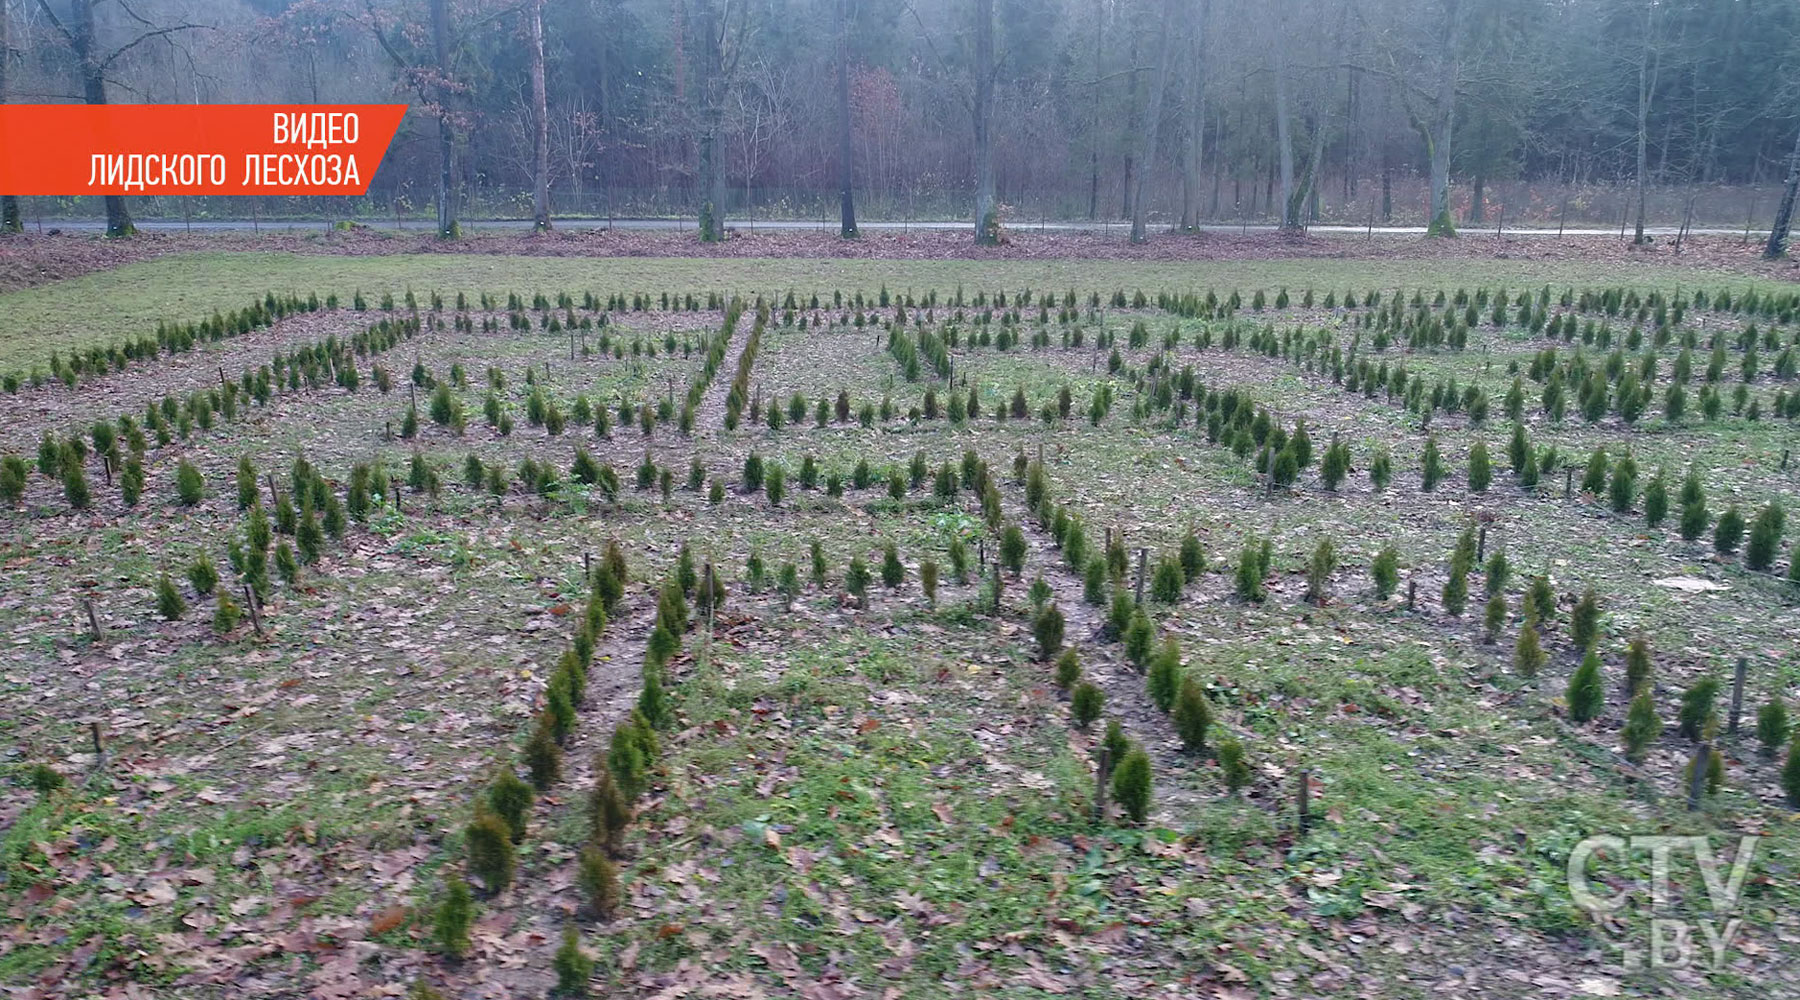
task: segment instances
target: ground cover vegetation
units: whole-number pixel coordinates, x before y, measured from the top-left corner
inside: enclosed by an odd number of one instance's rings
[[[1565,887],[1570,851],[1591,833],[1760,831],[1759,872],[1793,867],[1800,771],[1790,722],[1800,569],[1787,527],[1800,396],[1800,294],[1761,284],[1477,286],[1244,285],[1179,292],[1116,287],[787,290],[456,289],[278,296],[71,350],[22,351],[0,397],[0,629],[7,637],[0,851],[0,981],[75,996],[136,982],[197,995],[664,995],[939,996],[957,986],[1033,995],[1426,993],[1679,991],[1704,996],[1788,988],[1798,890],[1778,876],[1750,880],[1731,962],[1678,980],[1623,968],[1619,948],[1645,938],[1648,910],[1591,922]]]

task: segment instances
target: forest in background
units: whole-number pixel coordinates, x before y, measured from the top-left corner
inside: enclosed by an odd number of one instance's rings
[[[1800,5],[1768,0],[1064,0],[2,0],[0,99],[16,102],[409,103],[414,107],[364,200],[266,199],[252,210],[275,216],[456,217],[699,216],[706,236],[741,218],[826,220],[853,228],[852,208],[865,219],[981,219],[977,236],[1045,220],[1133,220],[1134,233],[1220,221],[1452,224],[1767,224],[1800,151]],[[248,214],[244,204],[141,198],[115,209],[162,216]],[[24,212],[55,217],[97,209],[77,199],[28,199]]]

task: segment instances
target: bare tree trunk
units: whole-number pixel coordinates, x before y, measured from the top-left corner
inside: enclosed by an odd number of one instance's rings
[[[451,239],[459,235],[456,200],[459,192],[454,173],[454,148],[455,140],[448,88],[440,86],[438,96],[438,137],[439,171],[437,195],[437,231],[440,238]],[[435,57],[440,78],[447,80],[450,73],[450,26],[447,0],[430,0],[430,15]]]
[[[1146,223],[1147,206],[1144,195],[1146,180],[1150,173],[1149,166],[1154,156],[1169,68],[1171,40],[1173,28],[1175,0],[1164,0],[1159,34],[1157,63],[1144,124],[1141,130],[1141,143],[1138,158],[1138,176],[1132,191],[1131,217],[1132,221],[1130,242],[1140,244],[1147,242]]]
[[[999,224],[996,205],[992,157],[991,123],[994,75],[994,0],[975,0],[975,41],[974,90],[972,108],[976,181],[975,212],[975,243],[982,245],[998,244]]]
[[[1800,192],[1800,132],[1797,132],[1794,147],[1790,157],[1786,183],[1763,255],[1765,259],[1780,259],[1786,255],[1790,229],[1797,196]]]
[[[1327,131],[1325,119],[1321,119],[1315,124],[1312,147],[1297,180],[1297,184],[1284,206],[1285,228],[1298,230],[1303,228],[1300,218],[1302,205],[1312,204],[1312,216],[1317,217],[1317,183],[1318,171],[1323,155]]]
[[[1650,3],[1646,5],[1644,36],[1641,48],[1638,70],[1638,97],[1636,151],[1636,211],[1634,245],[1641,245],[1647,242],[1645,232],[1646,210],[1647,138],[1650,104],[1655,81],[1650,65],[1654,25],[1655,4]]]
[[[720,148],[723,73],[722,26],[718,21],[714,0],[701,0],[697,27],[700,46],[698,65],[700,76],[700,134],[698,138],[700,205],[698,221],[699,235],[702,242],[720,242],[725,238],[724,219],[725,194],[723,153]]]
[[[7,73],[10,56],[10,45],[8,0],[0,0],[0,106],[8,102]],[[22,231],[22,218],[17,197],[13,195],[0,195],[0,232],[16,233]]]
[[[533,0],[530,10],[531,71],[535,122],[534,139],[534,229],[539,232],[550,231],[547,102],[542,14],[543,0]]]
[[[1277,39],[1273,46],[1274,60],[1274,80],[1280,191],[1282,212],[1279,223],[1281,229],[1297,229],[1301,226],[1293,207],[1294,165],[1292,151],[1291,129],[1285,51],[1285,39]]]
[[[103,58],[98,50],[93,0],[71,0],[72,23],[67,27],[68,38],[75,56],[83,87],[85,104],[99,106],[107,104]],[[135,229],[123,195],[110,194],[103,197],[108,219],[107,236],[112,237],[126,237],[135,234]]]
[[[1416,124],[1423,135],[1427,148],[1430,173],[1430,212],[1427,234],[1435,236],[1455,236],[1455,229],[1449,206],[1451,147],[1459,64],[1457,52],[1461,6],[1461,0],[1443,0],[1443,26],[1438,48],[1438,70],[1435,96],[1428,121]]]
[[[1198,231],[1201,217],[1200,207],[1205,126],[1204,55],[1204,29],[1210,0],[1199,0],[1190,38],[1191,58],[1188,106],[1190,121],[1184,173],[1181,226],[1184,231]]]
[[[1097,217],[1098,175],[1098,155],[1100,143],[1101,103],[1101,83],[1103,66],[1104,12],[1104,0],[1096,0],[1095,43],[1093,72],[1094,78],[1092,93],[1092,118],[1090,136],[1090,174],[1088,218],[1091,222]]]
[[[847,239],[856,238],[859,234],[856,222],[853,198],[852,130],[848,71],[849,55],[849,42],[847,8],[851,0],[838,0],[834,5],[834,14],[837,22],[838,62],[837,73],[839,142],[840,212],[840,237]]]

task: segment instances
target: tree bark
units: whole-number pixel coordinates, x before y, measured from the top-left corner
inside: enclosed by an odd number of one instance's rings
[[[1103,68],[1105,12],[1104,0],[1096,0],[1095,11],[1095,42],[1093,72],[1094,80],[1092,90],[1092,117],[1090,135],[1090,173],[1088,215],[1090,222],[1097,217],[1098,177],[1098,154],[1101,141],[1101,84]]]
[[[1767,259],[1773,260],[1785,257],[1797,194],[1800,194],[1800,132],[1796,132],[1795,146],[1790,156],[1786,182],[1763,256]]]
[[[1647,147],[1648,123],[1651,97],[1655,84],[1650,65],[1653,34],[1655,4],[1650,2],[1646,6],[1644,35],[1638,67],[1638,96],[1636,150],[1636,211],[1633,245],[1641,245],[1647,242],[1645,231],[1646,209]]]
[[[1293,196],[1294,170],[1285,50],[1285,39],[1277,39],[1273,45],[1275,105],[1277,132],[1281,214],[1279,224],[1282,230],[1300,229]]]
[[[548,232],[551,227],[549,203],[549,171],[546,82],[542,14],[543,0],[534,0],[530,8],[531,70],[535,124],[534,135],[534,227],[537,232]]]
[[[98,106],[107,104],[103,59],[97,48],[97,34],[92,0],[71,0],[71,24],[67,26],[67,35],[76,60],[82,83],[85,103]],[[123,195],[109,194],[103,198],[107,216],[107,236],[112,237],[126,237],[135,234],[135,229]]]
[[[1430,202],[1427,235],[1450,237],[1456,234],[1449,206],[1451,147],[1459,64],[1457,49],[1462,0],[1443,0],[1443,24],[1438,46],[1438,62],[1434,98],[1427,122],[1414,121],[1425,141],[1430,173]]]
[[[0,0],[0,106],[8,102],[7,70],[10,59],[9,10],[9,0]],[[0,194],[0,232],[22,232],[22,217],[17,196]],[[0,137],[0,143],[4,143],[4,137]]]
[[[1132,191],[1130,243],[1139,244],[1147,242],[1146,221],[1147,207],[1144,190],[1150,171],[1148,167],[1154,156],[1169,68],[1171,40],[1174,26],[1174,8],[1177,0],[1164,0],[1159,33],[1157,64],[1141,133],[1141,144],[1137,159],[1139,166],[1138,175]]]
[[[853,195],[852,127],[848,65],[850,57],[847,8],[851,0],[837,0],[833,7],[836,20],[838,50],[837,69],[840,202],[840,237],[846,239],[857,238],[859,234],[856,222]]]
[[[699,235],[702,242],[719,242],[725,239],[724,215],[725,186],[723,156],[719,147],[722,113],[723,62],[721,25],[718,21],[715,0],[700,0],[697,29],[699,34],[698,70],[700,75],[700,133],[698,137],[700,204],[698,221]]]
[[[454,157],[455,135],[450,105],[451,95],[446,83],[450,76],[450,32],[448,0],[430,0],[430,15],[435,59],[440,78],[437,97],[438,111],[437,115],[439,172],[437,192],[437,231],[440,238],[453,239],[459,235],[456,204],[459,192],[454,173]]]
[[[975,0],[975,40],[974,91],[972,109],[976,181],[975,204],[975,242],[980,245],[993,245],[999,242],[999,224],[996,207],[992,157],[991,123],[994,77],[994,0]]]
[[[1185,231],[1198,231],[1201,219],[1200,207],[1205,126],[1204,55],[1204,29],[1210,0],[1199,0],[1190,38],[1191,58],[1188,104],[1190,120],[1187,141],[1182,197],[1181,228]]]

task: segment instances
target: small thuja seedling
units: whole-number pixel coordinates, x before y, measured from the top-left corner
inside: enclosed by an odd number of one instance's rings
[[[1160,711],[1169,712],[1173,707],[1181,680],[1181,652],[1173,636],[1165,637],[1163,644],[1151,661],[1147,679],[1147,689],[1152,701]]]
[[[1656,712],[1651,691],[1646,688],[1637,692],[1630,702],[1626,722],[1621,731],[1621,739],[1625,755],[1632,762],[1641,762],[1650,747],[1661,733],[1663,724]]]
[[[928,558],[922,560],[919,567],[921,586],[929,606],[935,607],[937,599],[937,590],[939,579],[939,566],[935,560]],[[798,580],[796,576],[796,589]]]
[[[554,724],[547,716],[540,716],[526,745],[524,755],[533,786],[545,792],[561,778],[562,752],[555,736]]]
[[[1229,794],[1236,796],[1251,780],[1251,772],[1242,743],[1236,737],[1228,737],[1220,742],[1217,748],[1217,754],[1222,778],[1226,784]]]
[[[1600,658],[1597,650],[1589,646],[1580,666],[1571,677],[1565,695],[1571,719],[1578,723],[1585,723],[1597,717],[1604,708],[1604,686],[1601,674]]]
[[[1789,732],[1789,716],[1784,702],[1778,695],[1759,710],[1757,718],[1757,737],[1762,746],[1763,755],[1771,758],[1787,739]]]
[[[1071,712],[1077,727],[1085,729],[1102,714],[1104,704],[1104,695],[1100,688],[1090,682],[1083,681],[1076,686],[1071,695]]]
[[[1598,637],[1598,626],[1600,610],[1597,596],[1593,588],[1586,589],[1571,613],[1570,628],[1570,635],[1577,651],[1585,651],[1594,645]]]
[[[1134,609],[1126,628],[1123,640],[1127,657],[1134,667],[1141,672],[1146,669],[1154,647],[1155,635],[1155,628],[1141,607]]]
[[[27,773],[27,782],[40,797],[47,797],[66,786],[66,778],[53,767],[47,764],[40,763],[32,766]]]
[[[479,877],[490,895],[502,893],[512,882],[516,868],[516,852],[507,823],[478,801],[475,815],[464,831],[470,871]]]
[[[1057,687],[1066,691],[1075,686],[1080,679],[1081,669],[1078,653],[1073,647],[1066,647],[1058,657],[1055,664],[1054,681]]]
[[[905,581],[906,570],[897,553],[897,548],[894,543],[890,541],[884,545],[881,571],[882,585],[891,590],[897,588]]]
[[[595,781],[588,800],[589,823],[592,841],[601,845],[610,852],[617,850],[619,842],[632,818],[631,809],[622,792],[605,755],[597,755],[594,764]]]
[[[654,728],[666,728],[674,722],[674,711],[662,682],[660,669],[646,665],[644,672],[643,685],[637,705],[639,711],[647,722]]]
[[[451,959],[459,959],[465,956],[471,948],[470,933],[474,921],[475,905],[473,896],[466,882],[452,875],[448,882],[443,899],[434,910],[432,934],[440,952]]]
[[[1151,589],[1153,598],[1164,603],[1176,603],[1181,599],[1187,576],[1179,557],[1165,557],[1158,561],[1152,581]]]
[[[1500,629],[1505,625],[1508,608],[1504,595],[1496,593],[1489,598],[1484,609],[1484,641],[1490,644],[1495,642]]]
[[[1066,624],[1063,614],[1055,604],[1049,604],[1039,613],[1034,623],[1034,635],[1038,644],[1038,656],[1041,661],[1047,661],[1059,652],[1063,643]]]
[[[609,918],[617,907],[621,897],[621,889],[616,865],[612,861],[603,847],[595,843],[588,843],[580,853],[577,881],[592,913],[602,919]]]
[[[556,992],[562,996],[577,997],[587,996],[589,981],[593,975],[594,959],[583,950],[575,927],[573,923],[565,925],[562,942],[555,954],[552,964],[557,976]]]
[[[1640,636],[1632,640],[1628,647],[1626,665],[1626,695],[1631,696],[1650,685],[1652,672],[1651,654],[1647,639]]]
[[[1204,751],[1213,716],[1209,701],[1199,683],[1189,676],[1180,682],[1173,707],[1172,717],[1176,730],[1183,743],[1190,751],[1198,753]]]
[[[1690,740],[1698,740],[1707,726],[1714,718],[1714,703],[1721,687],[1719,679],[1708,677],[1695,682],[1682,696],[1678,719],[1678,734]]]
[[[1377,599],[1385,601],[1391,597],[1397,587],[1399,576],[1399,555],[1396,547],[1391,542],[1377,552],[1370,565],[1371,579]]]
[[[526,833],[528,816],[535,797],[530,786],[520,779],[509,765],[500,768],[494,780],[487,790],[487,801],[489,808],[505,822],[514,843],[522,842]]]
[[[1515,646],[1514,655],[1514,669],[1522,676],[1528,678],[1535,677],[1544,664],[1547,657],[1542,649],[1538,632],[1533,621],[1528,617],[1522,624]]]
[[[241,620],[241,609],[228,592],[219,592],[212,625],[215,633],[225,635],[236,629]]]
[[[156,589],[158,610],[165,620],[172,621],[180,620],[186,612],[186,604],[176,585],[166,572],[159,579]]]
[[[209,556],[203,552],[190,565],[187,572],[188,580],[198,594],[211,595],[219,583],[219,575]]]
[[[1027,544],[1023,533],[1017,524],[1008,524],[1003,532],[1000,542],[1000,554],[1001,564],[1017,579],[1021,577],[1027,549]]]
[[[1111,787],[1113,799],[1133,823],[1143,823],[1148,814],[1152,795],[1152,773],[1149,758],[1141,748],[1133,746],[1114,767],[1111,780]]]

